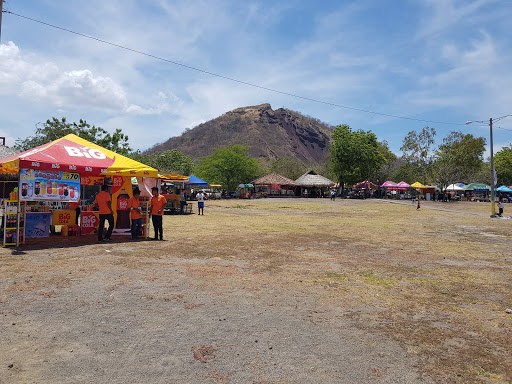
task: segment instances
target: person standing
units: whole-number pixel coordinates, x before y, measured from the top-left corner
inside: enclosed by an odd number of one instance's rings
[[[332,188],[330,194],[331,192],[331,200],[335,201],[336,193],[336,189]]]
[[[114,225],[114,220],[113,213],[111,205],[111,196],[109,192],[109,186],[105,184],[101,188],[101,192],[96,195],[95,200],[95,206],[99,208],[99,217],[98,240],[99,242],[106,241],[111,241],[111,237]],[[109,227],[106,234],[105,238],[103,240],[103,234],[105,223],[105,221],[108,221]]]
[[[499,211],[498,216],[501,217],[502,217],[504,209],[503,199],[499,199],[498,204]]]
[[[181,190],[179,196],[180,194],[180,215],[184,215],[184,208],[187,204],[184,192],[185,191]]]
[[[76,214],[75,220],[75,224],[78,225],[79,219],[79,217],[81,213],[80,205],[81,203],[81,199],[79,198],[78,202],[69,202],[66,206],[66,208],[68,208],[71,210],[75,210]]]
[[[128,209],[130,210],[131,226],[131,232],[132,240],[137,240],[142,226],[142,214],[139,200],[140,192],[139,188],[135,188],[133,191],[133,197],[131,197],[128,203]]]
[[[200,215],[204,215],[204,194],[202,190],[200,190],[196,197],[198,204],[198,214]]]
[[[157,239],[163,240],[163,232],[162,219],[164,211],[164,207],[166,206],[167,201],[165,197],[160,194],[157,187],[152,187],[152,191],[153,197],[151,200],[151,214],[155,235],[154,240],[159,240]]]

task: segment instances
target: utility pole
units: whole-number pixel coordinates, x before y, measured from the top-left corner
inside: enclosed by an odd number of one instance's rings
[[[492,207],[491,212],[492,212],[492,216],[496,216],[495,197],[495,173],[493,155],[493,134],[492,130],[493,124],[493,120],[491,117],[489,121],[490,133],[490,154],[491,176],[491,203]]]
[[[1,42],[1,33],[2,21],[3,5],[4,0],[0,0],[0,44]]]

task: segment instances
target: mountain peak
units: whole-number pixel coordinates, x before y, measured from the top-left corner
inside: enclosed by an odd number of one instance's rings
[[[237,108],[224,114],[217,118],[201,124],[177,137],[173,137],[163,143],[151,148],[148,152],[155,152],[169,150],[177,150],[194,158],[204,157],[213,153],[213,149],[238,144],[250,147],[248,152],[250,156],[263,159],[271,162],[283,158],[289,158],[296,159],[306,164],[314,164],[324,161],[327,157],[332,129],[318,120],[284,108],[273,110],[270,104],[266,103],[260,105]]]

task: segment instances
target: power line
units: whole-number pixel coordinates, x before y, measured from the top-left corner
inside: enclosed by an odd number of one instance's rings
[[[428,123],[448,125],[465,125],[465,123],[460,123],[436,121],[389,114],[359,108],[351,107],[298,95],[287,92],[274,89],[219,74],[198,68],[168,59],[114,43],[95,37],[81,33],[65,28],[61,27],[13,12],[4,10],[3,12],[47,26],[99,42],[132,52],[176,65],[188,69],[220,78],[248,86],[279,94],[317,103],[341,108],[365,113],[388,117],[399,119]]]

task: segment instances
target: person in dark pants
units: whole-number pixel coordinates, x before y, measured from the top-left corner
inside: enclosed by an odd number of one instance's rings
[[[95,204],[99,209],[99,217],[98,240],[99,242],[106,241],[111,241],[111,235],[114,228],[114,220],[113,213],[111,205],[111,196],[109,192],[109,186],[104,184],[101,189],[103,190],[95,196]],[[106,234],[105,238],[103,240],[103,234],[105,223],[105,221],[108,221],[109,227]]]
[[[142,227],[142,216],[140,204],[139,200],[140,196],[140,191],[138,187],[133,190],[133,197],[129,199],[128,206],[129,211],[130,209],[131,227],[131,234],[133,240],[137,240]]]
[[[188,205],[183,191],[180,191],[179,196],[180,194],[180,214],[183,215],[184,215],[184,209],[186,205]]]
[[[164,212],[164,207],[166,206],[167,202],[166,198],[163,195],[159,194],[158,187],[153,187],[152,190],[153,197],[151,200],[151,213],[154,230],[155,235],[154,240],[159,240],[157,239],[163,240],[163,229],[162,220]]]

